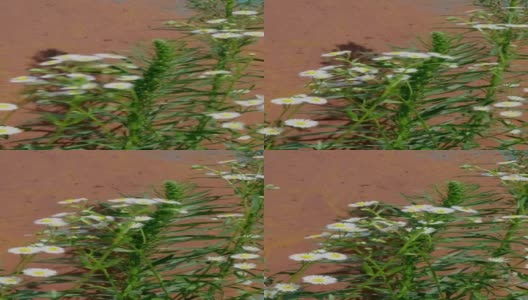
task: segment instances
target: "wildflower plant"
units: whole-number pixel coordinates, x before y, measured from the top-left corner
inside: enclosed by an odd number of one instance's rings
[[[272,104],[283,105],[283,110],[278,119],[270,121],[270,127],[281,129],[281,134],[267,136],[267,149],[291,149],[304,148],[327,149],[432,149],[513,148],[526,143],[524,113],[526,88],[521,85],[526,72],[521,65],[525,58],[522,46],[526,42],[528,2],[514,1],[480,1],[481,9],[468,12],[468,18],[451,18],[458,26],[448,34],[444,32],[433,32],[429,41],[424,42],[421,49],[401,49],[376,55],[366,54],[359,58],[353,57],[351,52],[346,50],[327,53],[322,55],[330,65],[317,69],[300,72],[300,76],[309,78],[310,95],[299,95],[271,100]],[[302,117],[302,125],[291,123],[299,120],[299,112],[309,117]],[[307,110],[302,107],[307,105],[313,107]]]
[[[464,168],[482,172],[484,176],[500,178],[501,187],[499,191],[492,192],[484,191],[477,185],[453,181],[448,182],[447,186],[421,196],[405,196],[409,205],[394,205],[378,201],[363,201],[349,204],[350,215],[327,225],[324,232],[306,238],[318,240],[318,246],[303,253],[292,254],[289,258],[301,264],[298,268],[278,274],[270,280],[266,293],[268,299],[398,299],[402,300],[465,299],[528,299],[526,287],[528,260],[528,244],[526,226],[528,219],[526,199],[528,177],[526,173],[527,159],[499,163],[498,168],[490,170],[477,166],[464,166]]]
[[[262,61],[253,45],[264,36],[263,27],[263,3],[255,1],[238,2],[234,0],[214,0],[210,1],[189,1],[188,6],[201,12],[185,22],[169,21],[165,23],[165,29],[174,30],[188,34],[190,38],[199,40],[206,50],[212,63],[207,67],[211,68],[201,75],[210,81],[209,90],[204,94],[205,104],[203,109],[213,115],[213,121],[218,120],[222,123],[218,125],[230,130],[232,139],[247,143],[262,143],[261,135],[257,131],[263,118],[264,100],[263,95],[247,96],[254,90],[259,79],[263,78]],[[225,120],[231,120],[249,113],[261,117],[256,124],[245,124],[241,121],[227,123]],[[232,114],[232,118],[222,119],[214,116],[223,113]]]
[[[85,198],[64,200],[60,202],[68,211],[34,221],[46,228],[37,234],[39,240],[33,244],[9,249],[10,254],[20,256],[20,261],[15,269],[0,276],[0,299],[211,299],[259,299],[263,283],[261,251],[263,192],[263,180],[259,172],[262,168],[262,161],[249,154],[239,161],[235,160],[221,165],[222,171],[216,170],[211,172],[226,180],[231,191],[213,194],[209,190],[189,184],[167,181],[156,197],[144,195],[137,197],[127,196],[91,205]],[[211,166],[196,166],[197,169],[211,169]]]
[[[262,143],[260,135],[255,133],[255,129],[235,119],[248,112],[259,112],[264,100],[259,96],[246,96],[254,87],[255,81],[262,77],[258,66],[253,62],[260,62],[255,53],[241,50],[257,41],[264,33],[257,30],[262,22],[261,5],[258,11],[244,10],[232,1],[215,1],[216,6],[200,6],[190,0],[189,7],[197,9],[198,14],[179,28],[169,21],[166,29],[177,29],[190,33],[193,37],[187,41],[180,39],[176,41],[156,40],[153,44],[153,51],[144,51],[146,55],[127,57],[111,53],[100,53],[91,55],[69,54],[55,56],[31,69],[29,75],[13,78],[10,82],[25,85],[24,97],[28,107],[38,114],[39,118],[20,126],[23,130],[35,133],[30,138],[14,143],[15,149],[106,149],[110,150],[189,149],[221,148],[247,150],[258,148]],[[220,17],[218,7],[227,21],[203,20],[207,16]],[[199,28],[205,24],[215,28],[210,34]],[[16,129],[4,128],[7,134],[13,134]],[[198,46],[196,41],[205,39],[208,43]],[[249,2],[243,7],[257,7]]]

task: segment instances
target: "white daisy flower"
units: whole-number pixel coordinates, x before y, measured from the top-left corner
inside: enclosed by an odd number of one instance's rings
[[[236,11],[233,11],[232,14],[235,15],[242,15],[246,16],[257,15],[258,13],[257,11],[245,10],[240,10]]]
[[[415,68],[397,68],[393,70],[395,71],[393,72],[400,73],[404,73],[406,74],[415,73],[419,70]]]
[[[320,55],[323,57],[334,57],[338,56],[347,55],[351,53],[351,51],[349,50],[345,50],[343,51],[336,51],[327,53]]]
[[[82,218],[89,219],[101,222],[104,221],[115,221],[115,218],[112,216],[94,215],[89,215]]]
[[[361,73],[366,74],[376,74],[380,71],[378,70],[373,68],[367,67],[353,67],[349,69],[349,71]]]
[[[403,81],[409,80],[411,77],[410,75],[396,74],[389,74],[385,76],[389,79],[397,78],[396,79]]]
[[[76,55],[71,58],[72,61],[83,62],[91,62],[101,60],[101,58],[96,56],[84,55]]]
[[[10,79],[11,84],[12,83],[33,83],[39,80],[37,77],[31,76],[20,76]]]
[[[381,53],[385,56],[392,56],[406,58],[426,59],[430,58],[432,56],[426,53],[412,52],[397,51],[395,52],[391,52]]]
[[[328,103],[327,99],[319,97],[303,97],[301,98],[303,102],[311,104],[320,105],[326,104]]]
[[[336,223],[328,224],[326,227],[327,229],[332,230],[348,232],[364,232],[368,231],[368,229],[362,228],[357,227],[355,224],[351,223],[342,222],[338,222]]]
[[[322,232],[324,233],[311,235],[305,237],[305,239],[314,239],[326,237],[331,235],[331,234],[327,232]]]
[[[132,198],[129,198],[124,202],[128,204],[145,205],[150,205],[159,204],[160,202],[154,199],[133,198]]]
[[[48,66],[60,64],[64,61],[61,60],[51,60],[47,61],[39,63],[40,66]]]
[[[509,260],[503,257],[491,257],[487,259],[487,261],[495,263],[504,263],[508,261]]]
[[[493,104],[493,106],[503,108],[516,107],[524,105],[522,104],[524,103],[513,101],[502,101],[504,102],[500,102]]]
[[[96,83],[87,83],[85,84],[84,84],[80,86],[79,85],[79,89],[87,90],[92,89],[94,89],[98,87],[98,84]]]
[[[129,228],[132,229],[137,229],[141,228],[145,226],[145,224],[140,222],[133,222],[129,224]]]
[[[512,101],[521,102],[526,101],[526,98],[518,96],[507,96],[508,99]]]
[[[256,37],[264,37],[264,32],[252,31],[248,32],[244,32],[243,35],[247,36]]]
[[[222,124],[222,128],[225,128],[235,130],[241,130],[245,129],[245,123],[241,122],[227,122]]]
[[[236,263],[232,265],[234,266],[233,267],[238,269],[245,270],[255,269],[256,268],[256,264],[252,263]]]
[[[257,133],[269,136],[272,135],[280,135],[284,130],[285,129],[274,127],[264,127],[266,128],[262,128],[258,130],[257,129]]]
[[[108,53],[96,53],[98,54],[94,54],[94,56],[106,59],[127,59],[127,57],[125,56],[119,55]]]
[[[117,80],[122,81],[135,81],[140,79],[143,77],[136,75],[124,75],[116,78]]]
[[[509,219],[507,220],[516,219],[527,219],[528,217],[527,215],[509,215],[507,216],[501,216],[502,219]]]
[[[0,126],[0,135],[10,135],[17,134],[23,132],[21,129],[15,127],[7,126]]]
[[[16,285],[22,282],[22,279],[18,277],[12,276],[2,276],[4,277],[0,277],[0,286],[3,285]]]
[[[283,122],[288,126],[298,128],[309,128],[317,126],[320,123],[318,122],[313,120],[305,119],[290,119]]]
[[[347,218],[349,219],[342,220],[342,222],[351,223],[359,222],[360,221],[366,218],[357,217],[353,217],[351,218]]]
[[[333,277],[324,275],[311,275],[309,276],[305,276],[302,278],[303,282],[312,284],[323,285],[333,284],[337,282],[337,279]]]
[[[301,253],[297,254],[294,254],[289,256],[290,259],[296,261],[315,261],[320,260],[323,258],[320,254],[314,253]]]
[[[64,220],[60,218],[56,218],[52,217],[53,218],[45,218],[39,219],[34,221],[35,224],[40,225],[47,225],[53,227],[60,227],[68,225]]]
[[[427,210],[433,207],[430,205],[411,205],[407,206],[404,206],[401,210],[401,211],[411,213],[418,212],[422,212]]]
[[[230,256],[231,258],[236,259],[255,259],[260,257],[259,255],[251,253],[241,253],[239,254],[235,254]]]
[[[236,103],[244,107],[259,106],[263,104],[264,104],[264,100],[258,99],[252,99],[252,100],[234,101]]]
[[[474,106],[473,109],[474,111],[478,111],[489,112],[493,109],[492,108],[491,106]]]
[[[528,177],[526,177],[521,175],[515,174],[511,174],[513,175],[509,175],[503,176],[502,175],[501,180],[506,181],[528,181]]]
[[[132,83],[124,82],[111,82],[113,83],[108,83],[102,86],[105,88],[110,89],[123,90],[127,90],[132,89],[134,85]]]
[[[71,204],[83,202],[88,201],[88,199],[86,198],[78,198],[74,199],[69,199],[63,200],[58,202],[58,204]]]
[[[363,201],[361,202],[354,203],[347,205],[350,207],[363,207],[374,206],[380,203],[378,202],[380,201],[369,201],[363,202]]]
[[[0,103],[0,111],[12,111],[17,109],[18,107],[17,105],[9,103]]]
[[[210,20],[206,21],[206,23],[211,24],[218,24],[227,22],[227,19],[212,19],[214,20]]]
[[[504,30],[508,28],[501,25],[493,24],[476,24],[471,26],[471,27],[475,29],[482,29],[499,30]]]
[[[133,219],[134,221],[139,222],[144,222],[152,220],[153,218],[149,216],[135,216]]]
[[[123,64],[125,65],[121,65],[124,67],[130,69],[139,69],[139,67],[133,64]]]
[[[223,262],[227,261],[227,258],[223,256],[208,256],[205,258],[209,261],[218,262]]]
[[[507,118],[516,118],[522,116],[523,113],[520,111],[503,111],[498,114],[500,115]]]
[[[455,212],[455,209],[443,207],[430,207],[424,210],[427,212],[437,214],[449,214]]]
[[[511,134],[514,135],[519,135],[523,132],[522,131],[521,129],[514,129],[508,132]]]
[[[10,253],[22,255],[29,255],[38,253],[42,251],[41,248],[37,247],[27,246],[29,247],[17,247],[8,249],[9,254]]]
[[[217,113],[214,113],[206,114],[216,120],[227,120],[236,118],[241,116],[241,114],[236,112],[221,112]]]
[[[342,261],[347,259],[348,257],[345,255],[340,253],[334,252],[327,252],[322,254],[322,257],[328,260],[338,261]]]
[[[108,200],[108,202],[115,203],[123,203],[127,202],[128,199],[136,199],[134,198],[116,198],[118,199],[114,199]]]
[[[326,79],[332,77],[333,75],[325,71],[317,70],[310,70],[306,71],[299,73],[299,76],[304,77],[310,77],[316,79]]]
[[[200,34],[205,33],[209,34],[218,32],[218,30],[216,29],[199,29],[191,31],[191,33],[196,34]]]
[[[102,60],[102,58],[97,56],[84,55],[72,54],[65,54],[67,55],[62,55],[51,57],[51,58],[55,60],[68,61],[87,62]]]
[[[227,175],[222,175],[222,178],[228,180],[243,180],[252,181],[256,180],[256,177],[254,175],[250,174],[225,174]]]
[[[273,298],[277,295],[278,291],[277,290],[265,289],[264,290],[263,295],[265,299]]]
[[[296,291],[300,289],[300,286],[296,284],[292,283],[279,283],[274,286],[274,289],[281,292],[292,292]]]
[[[271,103],[279,105],[295,105],[300,104],[304,102],[302,98],[288,97],[284,98],[279,98],[273,99],[272,98]]]
[[[35,277],[49,277],[57,275],[57,271],[51,269],[43,268],[27,268],[22,271],[24,275]]]
[[[40,78],[47,79],[51,78],[55,78],[59,76],[66,75],[62,73],[58,73],[60,74],[47,74],[40,77]]]
[[[424,234],[431,234],[435,232],[436,230],[435,228],[427,227],[419,227],[416,229],[422,230]]]
[[[243,249],[250,252],[259,252],[261,249],[257,247],[251,246],[243,246],[242,249]]]
[[[372,58],[373,61],[384,61],[393,59],[393,57],[391,56],[382,56],[378,57]]]
[[[244,136],[241,136],[235,139],[240,140],[241,140],[243,141],[251,139],[251,136],[247,135],[242,135]]]
[[[236,33],[224,32],[226,33],[217,33],[210,35],[213,37],[219,39],[223,39],[240,38],[244,36],[244,35]]]
[[[65,75],[70,78],[77,79],[83,79],[88,81],[92,81],[96,79],[94,76],[78,73],[73,73]]]
[[[44,246],[40,248],[42,251],[43,252],[51,254],[60,254],[65,253],[65,249],[61,247],[55,246]]]

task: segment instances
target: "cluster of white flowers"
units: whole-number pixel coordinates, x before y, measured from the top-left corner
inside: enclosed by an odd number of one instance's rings
[[[302,288],[301,284],[289,283],[278,283],[271,288],[267,288],[264,292],[264,298],[274,298],[277,294],[282,293],[296,292]],[[339,281],[334,277],[326,275],[309,275],[302,277],[302,282],[306,284],[319,285],[328,285],[337,283]]]
[[[10,126],[0,126],[0,136],[11,135],[17,134],[22,132],[22,130],[18,128]],[[19,108],[16,104],[8,103],[0,103],[0,112],[5,111],[13,111]]]
[[[38,243],[33,245],[28,246],[18,247],[11,248],[7,250],[9,253],[26,256],[31,255],[35,255],[40,253],[51,254],[62,254],[67,251],[63,248],[58,246],[50,245],[46,245],[42,243]],[[49,277],[54,276],[58,274],[58,272],[54,270],[45,268],[26,268],[22,270],[22,274],[33,277]],[[0,289],[2,285],[17,285],[22,283],[23,279],[17,276],[0,276]]]
[[[224,18],[207,20],[204,23],[215,26],[209,26],[217,28],[200,28],[189,31],[194,34],[206,34],[210,35],[213,39],[232,39],[262,37],[264,36],[264,32],[238,29],[232,29],[233,26],[240,27],[236,24],[240,17],[243,19],[248,17],[253,18],[260,13],[256,11],[246,10],[238,10],[233,12],[233,17],[229,19]]]
[[[122,207],[126,207],[134,205],[157,205],[164,204],[181,205],[182,203],[174,200],[170,200],[158,198],[116,198],[118,199],[112,199],[107,201],[114,204],[117,204],[112,206],[112,207],[117,208]],[[182,210],[180,210],[180,212],[185,212]]]
[[[264,179],[264,175],[262,174],[225,174],[221,175],[221,178],[228,180],[232,180],[249,181],[261,180]]]
[[[40,244],[38,244],[33,246],[17,247],[8,249],[9,254],[10,253],[22,255],[30,255],[40,253],[56,254],[60,254],[65,253],[65,249],[61,247],[55,246],[46,245]]]
[[[69,54],[52,57],[51,60],[40,63],[43,68],[38,69],[40,76],[21,76],[10,79],[11,83],[22,83],[28,85],[45,85],[46,88],[41,88],[34,93],[43,99],[64,96],[66,97],[105,92],[105,90],[121,90],[125,91],[133,89],[134,85],[132,82],[141,79],[141,76],[122,71],[126,69],[138,69],[139,67],[129,62],[127,57],[119,55],[107,53],[99,53],[92,55]],[[106,72],[111,69],[115,72],[118,69],[122,70],[113,78]],[[7,105],[3,109],[8,110],[16,109],[16,106]],[[105,60],[119,60],[119,63],[107,63],[102,61]],[[6,134],[18,133],[20,131],[14,130],[9,130]],[[85,73],[80,73],[78,69],[82,69]],[[104,79],[104,82],[98,81]],[[109,81],[105,80],[110,77]]]
[[[250,260],[259,259],[260,255],[254,253],[256,252],[260,252],[260,248],[253,246],[243,246],[242,249],[249,252],[254,252],[252,253],[241,253],[230,255],[230,258],[236,260]],[[233,264],[233,268],[241,270],[251,270],[256,268],[258,266],[254,263],[246,262],[238,262]],[[223,261],[227,261],[226,257]]]
[[[528,24],[504,24],[506,23],[500,24],[474,24],[469,24],[461,23],[461,25],[470,25],[472,28],[483,31],[484,30],[497,30],[518,29],[524,29],[528,28]]]
[[[513,119],[521,117],[524,111],[520,110],[525,104],[526,98],[519,96],[507,96],[508,100],[495,103],[489,106],[477,106],[473,107],[473,111],[488,112],[492,112],[496,108],[501,109],[498,112],[498,116],[508,119]],[[521,134],[522,130],[518,128],[510,129],[510,134],[515,135]],[[508,120],[504,121],[509,124],[512,124],[512,122]],[[514,110],[511,108],[518,108]]]

